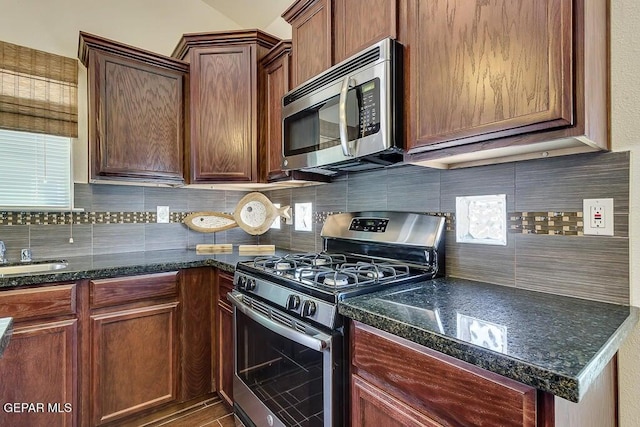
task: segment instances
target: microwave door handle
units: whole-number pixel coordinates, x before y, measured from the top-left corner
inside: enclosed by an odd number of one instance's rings
[[[339,131],[340,141],[342,149],[344,156],[349,157],[353,156],[350,152],[348,143],[347,112],[347,100],[349,87],[352,79],[347,75],[343,80],[340,92],[339,103]]]
[[[331,337],[323,334],[318,334],[314,336],[310,336],[291,328],[287,327],[276,322],[245,305],[242,301],[242,296],[232,292],[227,294],[227,298],[237,310],[239,310],[248,317],[264,327],[282,336],[308,348],[318,351],[323,351],[331,348]]]

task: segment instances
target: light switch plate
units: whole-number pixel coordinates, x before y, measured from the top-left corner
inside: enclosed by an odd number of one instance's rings
[[[456,197],[456,242],[506,246],[507,242],[506,235],[506,194],[500,195],[489,195]]]
[[[157,223],[169,223],[169,206],[157,206]]]
[[[612,198],[606,198],[604,199],[583,199],[583,207],[584,235],[614,236],[614,204]]]
[[[294,222],[294,229],[297,231],[312,231],[313,224],[312,223],[312,203],[295,203]]]

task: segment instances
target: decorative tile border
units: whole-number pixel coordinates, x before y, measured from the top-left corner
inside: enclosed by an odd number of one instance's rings
[[[156,212],[17,212],[1,211],[0,216],[0,225],[59,225],[80,224],[103,224],[156,223],[157,216]],[[584,231],[583,212],[513,212],[508,214],[507,226],[509,233],[578,236],[582,236]],[[451,213],[429,212],[429,214],[445,217],[446,231],[455,231],[455,214]],[[184,219],[190,212],[170,212],[170,223],[182,223]],[[322,225],[328,216],[339,212],[314,212],[314,222]]]

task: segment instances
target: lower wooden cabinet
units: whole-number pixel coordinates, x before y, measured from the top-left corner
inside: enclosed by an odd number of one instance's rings
[[[0,317],[9,316],[14,317],[14,330],[8,347],[0,361],[0,425],[16,427],[39,427],[78,426],[79,399],[78,394],[78,355],[77,351],[78,331],[75,298],[76,284],[59,284],[40,288],[12,290],[0,292]]]
[[[537,414],[544,414],[543,399],[538,399],[537,389],[487,371],[368,326],[353,322],[352,327],[352,427],[373,425],[432,426],[507,426],[536,427],[553,425],[553,420],[537,419]],[[371,420],[381,420],[371,425]]]
[[[233,402],[234,351],[233,320],[233,309],[226,297],[227,293],[233,289],[233,276],[224,272],[218,272],[218,292],[216,316],[216,352],[217,358],[216,381],[216,388],[221,398],[231,406]]]
[[[178,332],[178,301],[169,303],[96,315],[91,317],[92,346],[91,372],[93,411],[93,425],[99,425],[117,419],[160,405],[177,400],[178,358],[177,350]]]

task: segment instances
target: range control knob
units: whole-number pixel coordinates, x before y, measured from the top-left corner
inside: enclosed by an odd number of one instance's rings
[[[302,317],[309,317],[314,315],[316,311],[316,303],[313,301],[309,300],[305,300],[302,306],[302,308],[301,313]]]
[[[290,294],[287,299],[286,304],[286,308],[289,310],[296,310],[299,308],[300,304],[300,298],[299,296],[294,294]]]
[[[239,276],[237,282],[237,287],[240,289],[245,289],[247,280],[247,277],[243,276]]]
[[[256,280],[253,278],[248,278],[245,286],[245,290],[250,291],[251,291],[255,290],[256,286]]]

